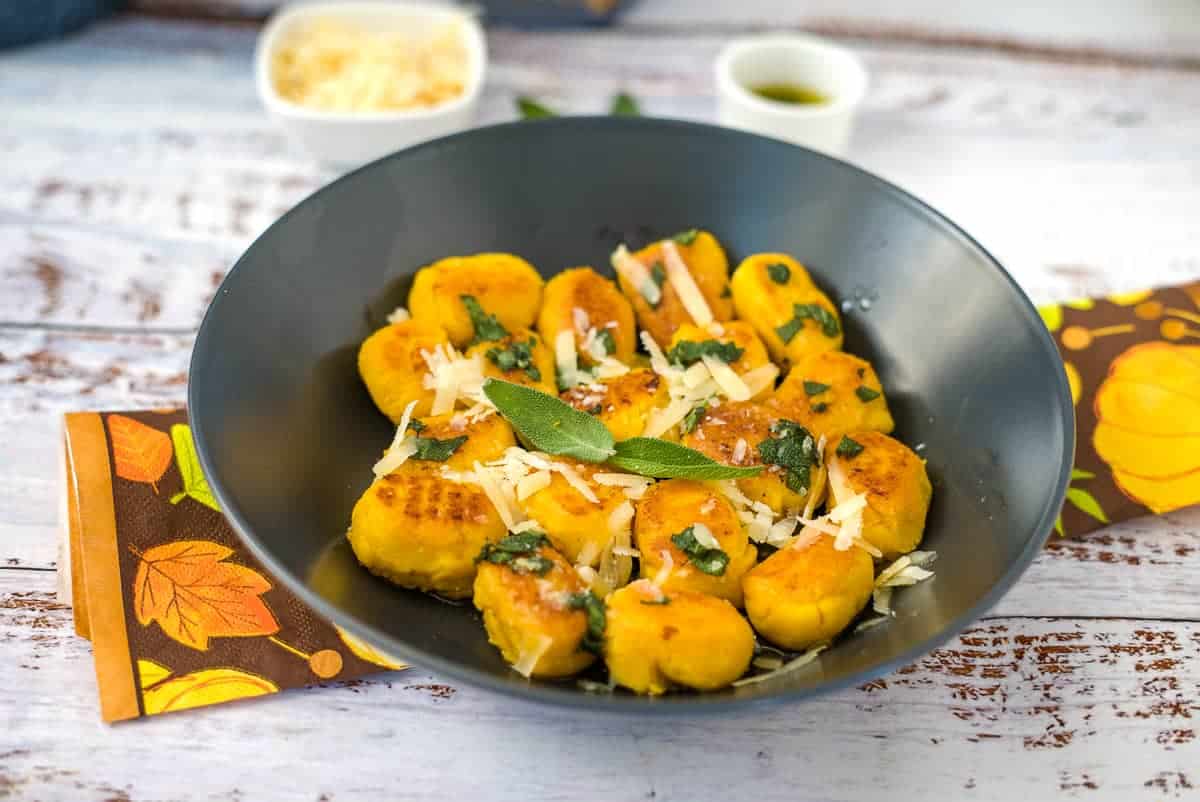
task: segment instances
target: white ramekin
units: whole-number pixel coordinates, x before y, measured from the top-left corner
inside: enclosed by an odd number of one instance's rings
[[[849,139],[854,115],[866,92],[868,83],[867,72],[857,57],[848,50],[815,37],[799,35],[764,35],[738,39],[725,46],[716,60],[715,73],[719,120],[723,125],[739,128],[806,146],[834,155],[844,155]],[[762,98],[751,91],[751,87],[780,83],[800,84],[819,91],[829,99],[826,103],[806,105],[780,103]]]
[[[255,57],[256,89],[269,113],[293,139],[319,160],[342,167],[356,166],[405,147],[470,127],[474,119],[487,65],[486,41],[481,27],[473,17],[451,6],[403,2],[302,3],[282,8],[267,24],[259,36]],[[406,31],[420,35],[456,19],[462,20],[464,42],[469,61],[467,86],[459,97],[428,109],[354,112],[336,112],[307,108],[284,99],[277,93],[270,76],[271,57],[283,36],[298,24],[316,17],[340,20],[376,31]]]

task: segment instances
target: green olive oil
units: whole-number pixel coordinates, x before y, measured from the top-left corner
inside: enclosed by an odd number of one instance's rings
[[[815,105],[829,102],[829,98],[822,93],[812,88],[800,84],[782,83],[772,83],[751,87],[751,92],[758,96],[770,101],[792,105]]]

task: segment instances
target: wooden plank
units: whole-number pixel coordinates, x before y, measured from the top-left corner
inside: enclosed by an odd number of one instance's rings
[[[624,30],[651,28],[663,32],[718,30],[731,32],[799,29],[827,35],[848,35],[879,40],[900,40],[947,47],[976,47],[1049,57],[1161,62],[1170,59],[1192,64],[1200,47],[1200,23],[1187,0],[1145,0],[1136,4],[1114,0],[1080,3],[1073,10],[1063,4],[1011,3],[1003,5],[955,3],[948,0],[921,0],[900,4],[877,0],[848,4],[831,0],[811,0],[800,5],[788,0],[752,0],[736,3],[698,3],[693,0],[657,0],[633,3],[619,21]],[[279,0],[134,0],[131,7],[144,13],[219,19],[261,19],[280,5]]]
[[[190,327],[199,319],[215,278],[260,230],[332,175],[289,146],[259,110],[250,79],[252,30],[125,18],[58,45],[0,55],[0,93],[14,102],[0,141],[0,322],[143,327]],[[1036,299],[1060,298],[1184,280],[1200,272],[1200,234],[1190,213],[1200,202],[1200,173],[1189,153],[1200,134],[1200,80],[1175,71],[1065,66],[871,44],[860,48],[875,76],[854,146],[855,160],[942,208],[995,252]],[[669,40],[657,35],[496,32],[491,35],[493,70],[481,120],[512,119],[511,97],[530,92],[570,112],[599,111],[620,87],[632,90],[650,113],[695,119],[712,117],[708,68],[722,39],[707,34]],[[138,93],[122,91],[137,80]]]
[[[1200,715],[1200,629],[1195,624],[1130,621],[1001,618],[985,621],[942,650],[877,681],[815,700],[715,718],[620,719],[528,705],[442,681],[420,670],[111,727],[99,726],[88,645],[70,632],[69,612],[53,601],[53,576],[45,572],[0,571],[0,633],[7,655],[0,665],[0,703],[8,722],[0,731],[0,788],[18,799],[87,799],[337,798],[579,800],[709,799],[713,787],[738,787],[739,797],[769,800],[808,798],[855,800],[910,798],[1005,800],[1063,795],[1116,800],[1184,798],[1198,781],[1195,718]]]

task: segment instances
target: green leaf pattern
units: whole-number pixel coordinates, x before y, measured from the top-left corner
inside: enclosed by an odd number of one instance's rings
[[[182,478],[183,490],[173,496],[170,500],[172,504],[177,504],[185,498],[190,498],[220,513],[220,507],[212,492],[207,479],[204,475],[197,456],[190,427],[185,424],[175,424],[169,429],[174,448],[177,464]]]

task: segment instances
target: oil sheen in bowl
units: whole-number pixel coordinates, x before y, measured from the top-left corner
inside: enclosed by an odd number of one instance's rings
[[[830,98],[823,93],[806,85],[795,83],[767,83],[750,87],[751,92],[761,98],[778,103],[793,105],[821,105],[829,102]]]

